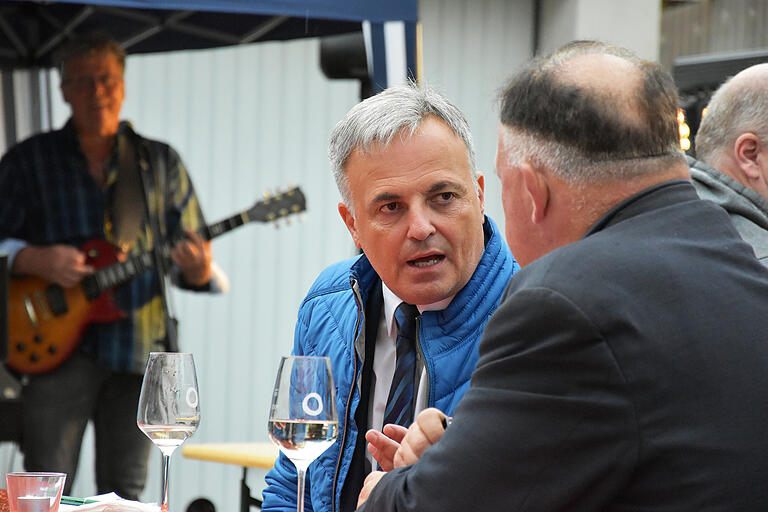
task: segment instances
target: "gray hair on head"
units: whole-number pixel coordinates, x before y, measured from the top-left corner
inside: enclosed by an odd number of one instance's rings
[[[695,138],[696,154],[698,158],[709,165],[717,168],[723,155],[731,150],[737,138],[743,133],[751,132],[758,136],[763,143],[768,144],[768,86],[765,81],[768,77],[768,68],[763,64],[740,76],[736,75],[724,83],[713,95],[707,107],[707,113],[703,118]]]
[[[413,83],[392,87],[355,105],[335,127],[331,133],[328,154],[335,180],[343,201],[350,210],[354,212],[349,189],[349,182],[344,168],[347,160],[353,151],[358,150],[368,154],[375,146],[387,146],[398,134],[404,139],[412,136],[425,118],[432,116],[439,118],[459,137],[464,141],[467,151],[472,177],[477,187],[478,178],[475,152],[468,123],[460,110],[439,93],[428,87],[420,87]]]

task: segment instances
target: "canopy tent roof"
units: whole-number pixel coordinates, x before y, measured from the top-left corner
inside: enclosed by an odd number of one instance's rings
[[[52,64],[51,56],[60,43],[75,34],[97,30],[106,32],[121,43],[129,54],[188,49],[198,49],[271,40],[284,40],[361,31],[361,22],[367,21],[376,24],[395,20],[413,24],[417,21],[417,0],[102,0],[82,0],[78,2],[55,0],[5,0],[0,5],[0,67],[9,68],[41,66],[46,67]]]

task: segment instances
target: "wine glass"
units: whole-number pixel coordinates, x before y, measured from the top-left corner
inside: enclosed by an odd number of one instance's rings
[[[151,352],[149,356],[144,376],[138,405],[137,420],[138,426],[151,441],[163,452],[163,464],[161,494],[161,511],[168,512],[168,483],[170,458],[173,451],[195,432],[199,424],[200,414],[197,377],[192,353]]]
[[[304,512],[304,481],[308,466],[335,442],[338,430],[338,419],[335,401],[335,392],[329,358],[314,356],[284,356],[281,360],[275,384],[268,425],[269,437],[293,463],[297,470],[297,512]]]

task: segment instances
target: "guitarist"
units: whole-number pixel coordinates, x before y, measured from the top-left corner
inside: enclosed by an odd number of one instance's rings
[[[149,251],[160,236],[171,239],[186,232],[186,238],[172,246],[170,273],[176,285],[192,290],[218,292],[227,287],[226,277],[214,264],[210,244],[195,232],[205,224],[193,185],[177,153],[169,145],[139,137],[119,117],[124,96],[125,53],[118,44],[98,34],[75,39],[60,52],[59,67],[63,97],[71,108],[71,117],[62,129],[31,137],[10,149],[0,162],[0,251],[8,252],[11,274],[37,276],[66,288],[76,285],[95,270],[78,247],[92,238],[106,239],[134,253]],[[23,390],[23,440],[24,466],[27,471],[59,471],[67,473],[67,495],[74,480],[83,434],[88,420],[94,422],[96,446],[95,472],[99,494],[113,491],[127,499],[138,500],[145,483],[150,442],[136,426],[136,411],[144,367],[150,351],[166,350],[166,310],[158,272],[150,269],[113,291],[115,304],[125,313],[124,318],[108,323],[91,323],[85,330],[77,349],[62,365],[47,373],[30,376]],[[157,225],[163,233],[155,233],[151,225]]]

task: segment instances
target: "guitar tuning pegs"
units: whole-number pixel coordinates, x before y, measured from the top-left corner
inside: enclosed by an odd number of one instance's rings
[[[280,209],[278,212],[281,217],[286,217],[289,213],[288,209],[286,208],[280,208]]]
[[[267,204],[269,203],[272,197],[271,193],[269,189],[265,189],[264,194],[263,192],[264,199],[264,203]]]
[[[285,217],[284,219],[286,226],[290,226],[291,224],[291,217]]]

